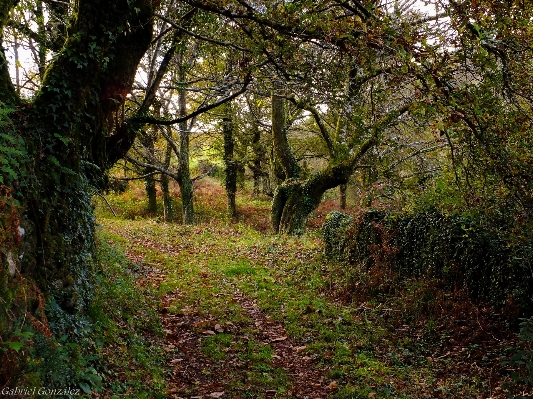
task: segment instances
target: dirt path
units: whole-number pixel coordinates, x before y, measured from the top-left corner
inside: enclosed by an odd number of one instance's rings
[[[255,301],[247,297],[235,287],[233,294],[229,300],[240,305],[248,320],[241,323],[219,323],[215,317],[200,311],[197,306],[189,306],[176,310],[172,308],[184,294],[179,288],[169,292],[161,299],[160,314],[166,336],[164,343],[168,358],[169,374],[167,384],[168,388],[167,393],[169,398],[187,398],[191,399],[224,398],[234,399],[249,398],[324,399],[336,389],[336,382],[328,380],[316,365],[317,360],[305,355],[305,345],[289,338],[282,324],[274,321],[260,309]],[[255,367],[249,360],[254,354],[243,355],[243,351],[250,351],[249,342],[253,342],[256,348],[268,347],[273,350],[270,367],[282,370],[287,380],[280,389],[274,388],[272,382],[267,389],[257,385],[250,376],[251,368]],[[131,260],[145,265],[149,272],[142,284],[150,284],[157,289],[167,277],[163,267],[152,262],[145,264],[143,253],[136,251],[126,251],[126,255]],[[149,239],[130,236],[123,232],[113,231],[147,250],[156,250],[168,255],[173,256],[180,252],[180,248],[167,246]],[[230,338],[232,344],[225,349],[223,359],[217,359],[202,349],[204,341],[218,335]]]

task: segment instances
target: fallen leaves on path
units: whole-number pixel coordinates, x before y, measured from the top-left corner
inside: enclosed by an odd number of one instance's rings
[[[324,375],[324,371],[317,368],[315,360],[305,354],[306,346],[289,338],[282,324],[274,321],[258,307],[256,302],[236,289],[231,302],[240,304],[250,320],[239,325],[230,322],[222,323],[193,307],[189,307],[174,313],[168,310],[179,300],[181,293],[177,290],[167,293],[163,298],[160,305],[160,315],[166,335],[164,351],[169,355],[167,365],[169,369],[167,396],[174,399],[187,398],[224,398],[237,399],[243,395],[252,394],[254,398],[322,399],[327,397],[337,386],[335,381],[328,381]],[[216,360],[206,355],[202,350],[202,340],[223,333],[231,334],[233,340],[246,343],[252,338],[260,347],[269,345],[273,348],[272,367],[283,369],[289,378],[289,393],[268,388],[260,392],[253,382],[247,382],[248,364],[238,352],[229,347],[222,360]],[[140,238],[131,233],[115,230],[115,233],[120,234],[137,245],[149,250],[156,250],[171,256],[176,255],[182,250],[199,253],[209,253],[209,247],[191,248],[185,244],[174,246],[152,240],[146,237]],[[144,252],[127,250],[126,254],[131,260],[149,267],[149,272],[143,281],[138,283],[159,286],[166,277],[157,264],[146,262]],[[257,249],[252,247],[248,251],[251,258],[258,258]],[[202,271],[199,278],[206,279],[210,277],[208,273]]]

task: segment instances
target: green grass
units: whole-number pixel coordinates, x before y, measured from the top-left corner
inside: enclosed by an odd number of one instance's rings
[[[369,284],[365,274],[348,282],[341,265],[328,263],[322,255],[323,249],[315,231],[300,237],[282,237],[258,231],[244,223],[232,223],[226,218],[209,217],[209,222],[191,226],[155,222],[149,219],[125,220],[100,212],[100,221],[104,227],[101,236],[115,244],[118,250],[137,255],[142,263],[162,269],[166,275],[156,294],[161,296],[178,290],[179,294],[169,308],[169,313],[182,314],[193,311],[220,324],[231,323],[237,326],[237,332],[226,332],[201,338],[201,352],[214,362],[220,364],[235,358],[247,366],[240,373],[227,375],[230,395],[257,398],[266,390],[275,389],[279,398],[287,398],[293,382],[286,371],[272,365],[273,347],[260,341],[258,326],[236,298],[236,292],[253,302],[273,320],[283,324],[287,334],[298,345],[305,346],[303,354],[313,359],[329,381],[336,381],[338,389],[331,393],[331,398],[417,398],[438,396],[442,398],[472,398],[487,396],[489,392],[487,385],[467,375],[442,375],[438,368],[447,368],[444,358],[438,366],[427,359],[444,335],[432,318],[423,326],[421,337],[397,335],[398,319],[415,326],[426,302],[431,305],[434,297],[420,297],[423,301],[404,302],[395,296],[363,298],[352,303],[339,301],[331,295],[338,288]],[[424,291],[419,281],[407,288],[409,295]],[[201,334],[202,326],[195,332]]]
[[[336,394],[339,398],[368,397],[368,393],[376,391],[383,398],[402,397],[388,387],[388,379],[409,378],[420,373],[420,366],[429,377],[432,371],[419,364],[413,367],[402,365],[397,367],[375,350],[375,346],[385,335],[384,328],[367,320],[362,320],[354,314],[353,308],[330,302],[323,292],[328,283],[326,276],[328,269],[320,255],[321,249],[316,241],[308,237],[292,238],[263,235],[242,225],[229,226],[213,224],[191,227],[142,221],[130,221],[102,219],[105,228],[105,236],[129,252],[144,254],[144,263],[161,265],[168,274],[160,288],[160,295],[178,289],[182,292],[178,301],[172,304],[170,311],[179,313],[188,308],[194,308],[222,323],[231,322],[248,329],[250,340],[237,342],[243,335],[236,337],[229,334],[220,334],[202,339],[202,351],[213,359],[223,361],[228,351],[242,351],[241,360],[249,365],[246,380],[250,386],[287,390],[291,382],[284,371],[273,367],[271,363],[272,348],[258,344],[254,338],[255,328],[238,302],[230,301],[236,289],[254,301],[275,320],[282,322],[289,336],[307,346],[306,355],[316,359],[329,378],[339,380],[340,388]],[[232,388],[239,389],[240,382],[235,381]]]
[[[161,341],[162,333],[160,322],[156,311],[158,298],[157,293],[148,290],[140,291],[136,279],[143,277],[138,275],[141,271],[138,266],[127,261],[122,254],[102,240],[98,241],[97,261],[100,270],[95,299],[90,306],[89,313],[94,323],[93,336],[97,358],[96,372],[103,378],[102,390],[110,395],[130,394],[139,397],[164,397],[163,390],[165,385],[163,364],[164,360],[161,346],[153,344]]]

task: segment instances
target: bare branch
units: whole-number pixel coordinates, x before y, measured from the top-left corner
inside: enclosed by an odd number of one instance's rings
[[[201,35],[195,33],[182,27],[171,20],[160,14],[156,14],[156,18],[157,17],[166,22],[174,28],[180,31],[197,39],[209,42],[215,44],[227,47],[231,47],[240,51],[251,53],[252,51],[246,48],[242,47],[230,42],[221,41],[214,39]]]
[[[177,181],[179,178],[178,174],[172,172],[160,166],[152,164],[149,164],[138,160],[128,155],[127,155],[123,158],[134,164],[140,167],[145,168],[151,168],[155,170],[172,178]]]
[[[225,103],[234,99],[239,96],[245,92],[252,79],[250,73],[246,77],[240,90],[213,103],[199,108],[195,111],[185,116],[177,118],[170,120],[163,119],[150,116],[135,116],[130,119],[129,122],[134,123],[145,123],[161,125],[166,126],[184,122],[199,115],[217,107]]]

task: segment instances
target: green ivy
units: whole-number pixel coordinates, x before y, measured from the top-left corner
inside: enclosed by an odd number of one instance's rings
[[[519,347],[509,349],[512,353],[510,357],[502,362],[503,365],[510,366],[513,370],[511,377],[516,386],[526,386],[533,387],[533,317],[526,319],[521,319],[519,336],[520,342]],[[519,394],[511,396],[514,399],[525,399],[526,397]],[[511,384],[507,387],[512,391],[514,391],[515,385]]]
[[[471,297],[486,299],[499,308],[514,302],[524,314],[531,314],[533,310],[533,271],[531,262],[533,258],[533,241],[529,235],[516,233],[520,226],[515,226],[505,217],[498,218],[486,217],[477,219],[464,213],[448,214],[433,210],[411,214],[396,214],[379,211],[371,211],[362,215],[347,226],[342,223],[348,217],[337,214],[330,215],[323,229],[327,258],[342,258],[353,264],[364,265],[368,270],[378,263],[390,269],[400,280],[412,277],[438,279],[448,288],[465,288]]]
[[[23,138],[14,132],[10,117],[14,110],[0,102],[0,172],[0,184],[11,186],[21,178],[21,167],[28,156]]]

